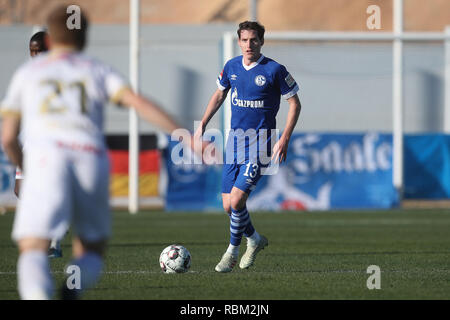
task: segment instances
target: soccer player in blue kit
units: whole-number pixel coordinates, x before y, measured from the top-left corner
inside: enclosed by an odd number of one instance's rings
[[[265,152],[273,163],[280,163],[285,161],[290,138],[300,114],[301,106],[297,93],[299,89],[298,85],[283,65],[261,54],[261,48],[264,43],[264,27],[257,22],[251,21],[245,21],[239,24],[238,35],[238,42],[242,55],[229,60],[217,80],[218,89],[214,93],[211,98],[195,135],[197,139],[201,139],[208,123],[223,103],[229,91],[231,90],[231,132],[228,138],[225,161],[222,176],[222,198],[224,210],[230,215],[230,243],[224,255],[215,268],[216,272],[231,272],[237,261],[242,236],[247,237],[247,249],[242,257],[239,265],[241,269],[246,269],[253,265],[258,252],[269,244],[267,238],[257,232],[252,224],[246,205],[250,192],[254,189],[262,173],[262,169],[267,168],[269,163],[262,162],[259,155]],[[276,130],[276,117],[280,104],[280,96],[287,100],[289,107],[286,125],[280,138],[272,147],[271,135],[266,132]],[[252,152],[252,147],[257,141],[258,147],[257,152]],[[246,139],[243,145],[236,142],[241,138]],[[255,133],[257,137],[251,138],[251,132]],[[260,142],[265,131],[265,141]]]

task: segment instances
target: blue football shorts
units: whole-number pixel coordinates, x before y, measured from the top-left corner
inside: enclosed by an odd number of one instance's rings
[[[249,161],[245,161],[247,162],[239,164],[235,162],[236,163],[231,164],[224,164],[222,171],[222,193],[230,193],[233,187],[235,187],[249,194],[253,190],[255,189],[257,183],[261,177],[261,167],[262,167],[260,163],[253,163]]]

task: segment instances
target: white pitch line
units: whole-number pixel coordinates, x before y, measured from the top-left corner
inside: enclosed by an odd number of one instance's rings
[[[262,274],[260,273],[273,274],[275,273],[280,274],[286,274],[301,273],[305,274],[310,273],[366,273],[366,270],[305,270],[283,271],[279,271],[275,272],[271,271],[260,271],[252,270],[251,273],[255,273]],[[123,270],[121,271],[110,271],[102,272],[102,274],[120,275],[121,274],[164,274],[160,271],[138,270]],[[429,270],[383,270],[383,272],[388,273],[414,273],[423,272],[446,273],[450,273],[450,270],[446,269],[433,269]],[[203,274],[218,273],[212,270],[210,271],[188,271],[187,274]],[[17,275],[17,272],[10,271],[12,272],[0,272],[0,276],[3,275]],[[64,271],[52,271],[51,274],[64,274]]]

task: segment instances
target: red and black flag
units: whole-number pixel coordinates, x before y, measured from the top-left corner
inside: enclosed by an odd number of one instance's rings
[[[155,197],[160,195],[158,190],[160,170],[160,153],[157,147],[157,135],[140,135],[140,142],[139,167],[139,197]],[[110,193],[112,197],[121,197],[128,196],[129,172],[129,150],[128,143],[130,138],[126,135],[107,135],[106,140],[108,146],[111,165]]]

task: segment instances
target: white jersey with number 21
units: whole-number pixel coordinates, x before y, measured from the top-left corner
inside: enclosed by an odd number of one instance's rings
[[[116,102],[126,85],[122,78],[108,66],[96,60],[75,52],[52,52],[35,58],[21,66],[14,75],[0,110],[2,114],[15,113],[21,116],[22,135],[27,147],[24,151],[24,181],[13,227],[13,239],[18,240],[28,237],[52,239],[61,239],[72,221],[74,231],[80,238],[91,241],[108,238],[110,234],[109,191],[109,159],[104,140],[103,129],[103,116],[105,104],[109,101]]]

